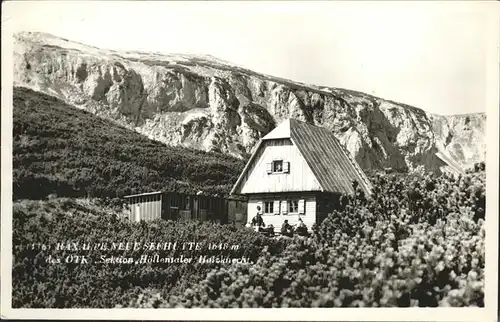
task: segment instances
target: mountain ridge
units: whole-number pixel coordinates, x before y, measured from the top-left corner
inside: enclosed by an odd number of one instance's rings
[[[52,34],[43,32],[20,32],[15,35],[15,37],[35,36],[36,38],[41,37],[48,37],[57,40],[61,40],[65,42],[77,44],[81,46],[99,50],[104,52],[108,52],[121,58],[126,59],[133,59],[133,57],[121,56],[124,54],[134,55],[158,56],[187,59],[203,59],[210,58],[206,61],[209,65],[211,60],[212,62],[224,64],[229,68],[237,68],[248,73],[257,75],[263,77],[271,78],[275,81],[289,82],[294,84],[294,85],[307,87],[309,89],[315,90],[319,93],[329,93],[336,90],[350,92],[355,94],[369,97],[375,99],[382,99],[389,102],[409,108],[417,109],[433,115],[446,116],[440,114],[432,113],[418,107],[405,103],[387,99],[374,95],[355,90],[338,87],[326,86],[322,86],[310,83],[306,83],[291,79],[290,78],[280,77],[265,73],[252,70],[230,61],[224,60],[210,54],[195,54],[177,53],[155,52],[133,51],[122,51],[106,48],[101,48],[83,43],[56,36]],[[463,113],[466,114],[477,114],[475,113]]]
[[[363,169],[372,170],[387,167],[409,169],[421,166],[430,171],[438,170],[439,164],[434,153],[441,151],[454,158],[464,167],[485,159],[485,113],[445,116],[429,113],[420,108],[384,99],[358,91],[306,84],[255,72],[206,55],[199,55],[122,52],[98,48],[61,39],[52,35],[24,32],[15,35],[14,62],[14,81],[16,85],[29,87],[60,98],[73,105],[114,121],[161,142],[209,151],[217,151],[243,158],[252,152],[256,142],[285,118],[294,118],[324,127],[331,131],[356,159]]]

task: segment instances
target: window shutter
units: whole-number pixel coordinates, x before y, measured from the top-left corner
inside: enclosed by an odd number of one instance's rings
[[[289,173],[289,162],[283,162],[283,172],[285,173]]]
[[[287,201],[281,201],[281,213],[284,214],[288,213],[287,205]]]
[[[272,163],[266,163],[266,170],[267,174],[271,174],[272,172]]]
[[[280,201],[275,200],[274,202],[273,209],[275,215],[279,215],[280,211]]]
[[[261,210],[258,212],[262,214],[264,212],[263,203],[262,201],[258,202],[257,204],[260,208]]]
[[[299,200],[298,205],[298,210],[299,214],[305,214],[305,201],[306,200],[303,199]]]

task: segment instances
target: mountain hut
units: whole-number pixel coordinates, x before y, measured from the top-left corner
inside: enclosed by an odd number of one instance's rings
[[[231,191],[231,195],[241,195],[248,198],[248,208],[247,212],[249,222],[256,214],[259,205],[265,225],[272,224],[278,232],[286,218],[291,225],[297,224],[300,217],[309,230],[313,224],[321,222],[335,208],[340,206],[340,198],[341,194],[350,195],[355,193],[352,183],[356,181],[367,196],[372,193],[372,185],[365,174],[355,160],[329,130],[290,118],[282,123],[261,139]]]

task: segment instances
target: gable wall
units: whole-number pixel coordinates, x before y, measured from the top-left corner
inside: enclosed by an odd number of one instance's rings
[[[253,165],[249,168],[245,178],[243,178],[241,185],[241,193],[245,194],[250,193],[298,192],[303,191],[320,191],[321,188],[310,168],[300,153],[296,146],[293,145],[290,139],[274,140],[264,141],[263,145],[257,153]],[[286,162],[290,162],[290,173],[268,174],[266,170],[266,164],[273,161],[275,159],[281,159]]]

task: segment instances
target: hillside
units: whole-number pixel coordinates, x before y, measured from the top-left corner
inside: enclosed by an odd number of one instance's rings
[[[176,55],[136,52],[119,52],[97,48],[73,42],[43,33],[20,33],[14,36],[14,80],[16,84],[32,88],[56,96],[69,103],[118,123],[164,143],[209,151],[219,151],[242,159],[252,151],[256,142],[284,119],[291,117],[325,127],[333,132],[365,170],[389,167],[404,169],[421,165],[432,171],[440,166],[435,154],[438,150],[454,157],[462,166],[485,160],[485,114],[470,116],[473,121],[464,126],[467,116],[448,117],[433,115],[418,108],[350,90],[309,85],[257,73],[208,56]]]
[[[228,193],[244,165],[243,161],[228,156],[179,147],[169,147],[159,142],[153,141],[133,131],[108,120],[97,118],[90,113],[75,108],[54,97],[25,88],[14,87],[13,103],[13,185],[14,199],[23,198],[33,199],[42,198],[54,193],[59,196],[76,197],[90,196],[109,197],[120,197],[126,194],[160,190],[171,190],[194,193],[201,190],[207,193]]]
[[[484,306],[485,270],[485,171],[478,171],[455,179],[449,176],[393,174],[372,177],[376,194],[373,199],[351,198],[344,207],[338,208],[314,229],[311,237],[268,238],[249,229],[209,222],[160,220],[136,222],[118,219],[122,213],[85,199],[61,198],[46,200],[16,200],[13,206],[13,221],[12,306],[16,308],[187,308],[388,307]],[[164,242],[192,243],[194,239],[202,250],[181,247],[164,249],[146,246]],[[111,246],[119,241],[138,243],[139,247],[122,248]],[[150,260],[157,256],[163,259],[189,259],[188,264]],[[63,261],[83,253],[87,264]],[[222,261],[200,262],[198,258],[213,257]],[[224,248],[206,246],[220,243],[237,246]],[[71,241],[72,247],[56,247],[63,241]],[[227,258],[246,261],[226,262]]]

